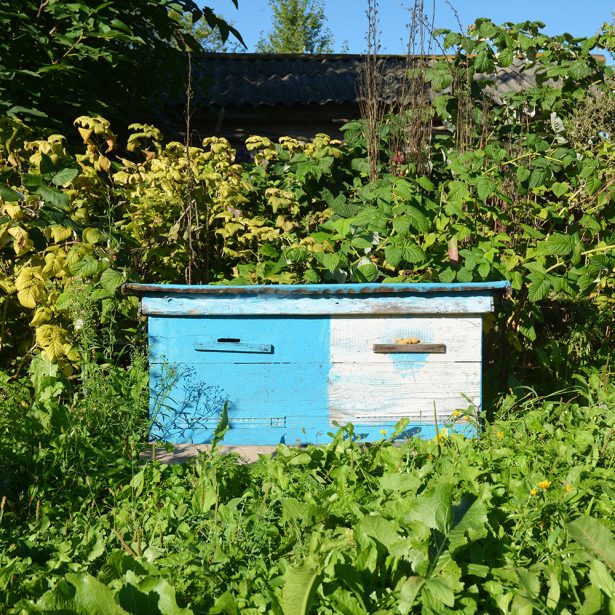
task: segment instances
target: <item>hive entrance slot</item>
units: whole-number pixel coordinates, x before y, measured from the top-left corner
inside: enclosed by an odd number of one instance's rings
[[[239,343],[241,342],[240,338],[218,338],[217,341],[219,343]]]

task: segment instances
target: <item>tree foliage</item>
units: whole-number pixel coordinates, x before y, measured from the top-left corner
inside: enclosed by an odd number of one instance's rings
[[[322,0],[269,0],[269,4],[273,14],[272,29],[265,38],[263,35],[257,44],[256,50],[261,53],[296,53],[300,54],[329,53],[333,51],[333,37],[330,31],[326,26],[326,18]]]
[[[433,112],[450,130],[433,139],[427,161],[413,162],[409,152],[389,150],[389,132],[412,118],[390,117],[382,127],[382,162],[377,179],[371,181],[360,121],[347,125],[345,144],[320,134],[308,145],[287,137],[274,144],[267,138],[252,137],[245,143],[254,161],[237,164],[233,148],[224,139],[208,138],[200,148],[165,142],[161,133],[150,125],[134,124],[126,146],[133,160],[118,156],[117,139],[106,120],[81,116],[76,123],[86,151],[71,155],[62,136],[39,137],[13,118],[0,126],[0,282],[4,327],[1,336],[5,355],[17,360],[31,350],[68,366],[79,365],[82,329],[75,329],[74,284],[84,285],[97,319],[111,327],[115,292],[127,277],[163,282],[197,281],[235,284],[406,281],[462,282],[509,279],[515,294],[499,311],[499,321],[488,324],[499,338],[489,345],[499,353],[492,360],[512,386],[525,366],[545,384],[570,376],[571,368],[600,362],[607,356],[613,306],[615,151],[601,112],[580,132],[572,120],[580,110],[612,104],[610,69],[590,55],[590,49],[609,43],[603,35],[586,40],[542,36],[538,24],[497,26],[483,19],[467,36],[443,31],[444,43],[456,52],[432,65],[427,76],[435,95]],[[535,70],[537,85],[512,93],[499,102],[487,97],[489,79],[479,75],[507,68],[510,56],[525,58],[514,70]],[[469,71],[474,76],[468,93],[456,79]],[[132,307],[123,304],[120,320],[130,317]]]
[[[193,0],[114,0],[102,3],[97,0],[77,0],[70,2],[59,0],[1,0],[0,5],[0,25],[4,33],[0,40],[0,111],[10,116],[36,118],[41,125],[65,125],[81,114],[103,114],[123,122],[159,116],[165,99],[182,91],[185,65],[180,49],[200,47],[179,16],[186,15],[195,20],[204,16],[209,26],[219,30],[223,39],[237,32],[206,7],[201,10]]]

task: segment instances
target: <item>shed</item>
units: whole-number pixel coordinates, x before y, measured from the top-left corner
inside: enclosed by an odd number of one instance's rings
[[[472,435],[476,424],[481,402],[482,316],[494,310],[494,296],[510,288],[507,281],[459,284],[436,283],[246,286],[204,286],[125,284],[124,292],[141,296],[141,312],[148,317],[150,390],[153,437],[179,443],[210,441],[223,407],[227,403],[230,428],[224,443],[235,445],[253,445],[325,443],[337,426],[352,423],[357,434],[368,440],[381,438],[383,431],[390,434],[398,420],[409,419],[404,434],[433,438],[439,425],[449,422],[456,410],[462,412],[451,428]]]
[[[341,127],[349,121],[360,117],[360,76],[364,69],[366,56],[354,54],[280,54],[238,53],[202,53],[193,59],[193,84],[194,92],[192,124],[193,131],[200,136],[218,136],[227,138],[236,146],[240,146],[251,134],[266,136],[276,140],[283,135],[307,140],[323,132],[335,138],[342,138]],[[516,59],[512,65],[492,75],[476,74],[475,80],[487,80],[492,84],[487,87],[487,94],[497,103],[507,96],[536,86],[538,67],[526,67]],[[378,62],[383,75],[381,102],[387,106],[400,99],[407,70],[417,63],[433,63],[438,56],[378,55]],[[435,125],[433,130],[440,131],[445,127]],[[183,99],[176,103],[183,110]]]

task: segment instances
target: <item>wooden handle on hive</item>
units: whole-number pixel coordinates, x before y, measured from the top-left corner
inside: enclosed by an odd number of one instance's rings
[[[442,354],[446,353],[446,344],[421,343],[414,344],[373,344],[373,352],[380,354],[414,354],[427,353]]]

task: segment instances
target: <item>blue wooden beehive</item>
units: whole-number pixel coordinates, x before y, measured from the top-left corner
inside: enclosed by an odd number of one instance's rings
[[[509,288],[508,282],[456,284],[377,284],[246,286],[125,285],[125,292],[141,296],[141,313],[149,317],[150,399],[154,437],[176,442],[209,442],[223,406],[227,402],[230,428],[224,443],[250,445],[310,443],[325,443],[338,424],[353,423],[356,432],[368,439],[378,439],[404,417],[410,420],[405,433],[430,438],[435,435],[435,415],[442,426],[456,409],[481,408],[482,315],[493,310],[495,294]],[[456,422],[454,429],[472,431],[463,420]]]

